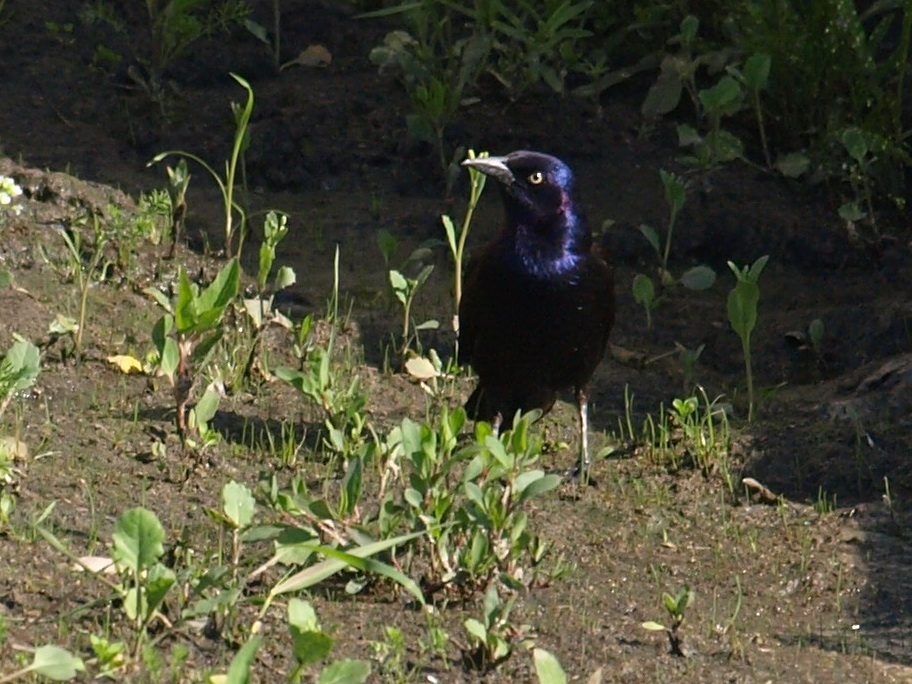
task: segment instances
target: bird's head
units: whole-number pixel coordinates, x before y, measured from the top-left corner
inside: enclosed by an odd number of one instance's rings
[[[568,233],[586,232],[576,207],[573,173],[567,165],[559,159],[543,153],[523,150],[513,152],[505,156],[467,159],[461,163],[465,166],[474,168],[496,180],[502,192],[508,225],[524,226],[538,232],[550,232],[556,229],[566,237]]]

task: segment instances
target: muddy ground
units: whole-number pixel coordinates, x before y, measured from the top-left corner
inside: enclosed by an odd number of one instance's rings
[[[912,682],[912,548],[910,540],[912,378],[909,227],[898,217],[885,217],[885,241],[873,249],[838,218],[839,197],[739,162],[697,173],[679,165],[672,124],[661,123],[646,134],[638,111],[648,80],[607,92],[598,112],[590,102],[536,95],[512,104],[491,87],[458,117],[448,132],[450,144],[503,153],[522,147],[552,152],[575,168],[590,221],[601,237],[617,267],[618,318],[609,355],[591,384],[596,447],[616,440],[629,387],[637,423],[689,390],[673,346],[704,347],[694,378],[708,393],[732,401],[737,438],[730,458],[736,481],[751,476],[784,499],[778,506],[751,502],[739,486],[733,498],[717,475],[659,466],[624,448],[593,467],[599,487],[547,497],[532,510],[533,524],[570,568],[566,575],[520,596],[515,616],[536,644],[555,653],[571,676],[582,681],[601,667],[604,682]],[[410,138],[403,123],[409,102],[394,78],[379,75],[366,56],[391,25],[354,19],[348,10],[329,3],[292,2],[283,10],[286,58],[319,43],[333,56],[326,67],[295,66],[276,74],[265,48],[243,30],[201,43],[167,75],[176,86],[164,114],[127,76],[130,48],[122,37],[82,20],[74,2],[10,3],[12,15],[0,28],[0,170],[26,188],[26,212],[1,224],[0,266],[13,272],[20,289],[0,291],[0,339],[5,349],[14,331],[41,342],[54,315],[76,310],[75,286],[59,268],[64,253],[57,226],[86,207],[129,206],[141,191],[166,185],[164,168],[145,166],[155,153],[188,149],[219,166],[228,153],[233,128],[229,104],[244,97],[228,70],[248,78],[257,96],[247,160],[253,206],[288,211],[292,230],[278,257],[299,273],[290,302],[292,314],[325,313],[336,245],[340,246],[342,296],[352,304],[355,358],[368,391],[371,420],[385,430],[406,416],[424,418],[427,398],[407,377],[386,368],[384,351],[399,328],[375,238],[381,228],[400,238],[400,258],[426,239],[441,238],[440,213],[462,214],[464,184],[445,200],[433,152]],[[104,550],[115,517],[140,502],[157,512],[170,538],[202,544],[213,528],[200,507],[215,505],[222,484],[232,478],[253,484],[272,465],[244,439],[244,425],[272,426],[301,416],[301,399],[278,383],[228,396],[217,421],[225,442],[185,486],[176,481],[180,451],[152,455],[151,441],[173,429],[167,388],[146,378],[120,375],[103,361],[111,353],[145,354],[156,310],[140,287],[173,273],[178,262],[211,275],[218,261],[201,253],[206,241],[219,248],[221,196],[197,166],[189,194],[188,247],[169,263],[153,245],[138,256],[139,276],[92,289],[86,362],[74,367],[49,348],[37,386],[3,416],[2,433],[21,435],[31,454],[17,464],[15,530],[0,533],[0,675],[11,673],[24,648],[58,642],[89,658],[88,635],[107,623],[104,587],[73,572],[66,558],[24,530],[54,500],[53,529],[79,553]],[[334,657],[369,658],[386,625],[400,626],[408,637],[406,681],[532,681],[531,656],[520,649],[494,673],[479,674],[460,663],[461,620],[477,611],[480,599],[443,610],[439,619],[452,638],[445,658],[418,648],[425,621],[398,597],[366,594],[353,599],[328,589],[310,597],[337,640]],[[630,290],[636,272],[654,272],[655,260],[636,226],[665,224],[659,168],[685,173],[689,191],[672,250],[672,271],[708,263],[720,276],[714,288],[697,294],[677,287],[654,311],[652,330]],[[760,318],[754,337],[755,376],[765,395],[753,424],[745,423],[741,347],[725,316],[725,297],[733,282],[725,262],[748,263],[770,254],[761,282]],[[173,681],[200,681],[204,671],[225,669],[236,646],[179,624],[159,642],[166,660],[178,642],[190,648],[188,662]],[[640,622],[663,618],[660,596],[685,584],[697,592],[685,626],[691,657],[669,656],[665,637],[641,629]],[[435,274],[416,302],[416,318],[450,319],[450,265],[440,249]],[[571,444],[547,456],[549,466],[564,467],[574,459],[574,410],[564,402],[538,426],[553,444]],[[256,669],[257,681],[278,681],[287,670],[289,645],[280,615],[265,621],[270,638]],[[490,237],[500,209],[492,192],[484,200],[471,243]],[[794,341],[818,317],[826,329],[818,351]],[[122,65],[106,66],[92,59],[101,43],[125,56]],[[443,331],[422,341],[449,354],[454,340]],[[124,674],[125,681],[156,681],[142,665]],[[467,378],[455,385],[453,404],[472,386]],[[322,464],[307,461],[299,467],[320,478]],[[257,19],[268,22],[267,3],[256,3]],[[290,344],[277,332],[273,347]]]

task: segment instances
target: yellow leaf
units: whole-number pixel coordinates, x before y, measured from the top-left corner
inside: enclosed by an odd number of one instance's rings
[[[134,372],[141,373],[143,372],[143,367],[141,362],[133,356],[127,355],[115,355],[113,356],[107,357],[107,361],[117,367],[122,373],[127,374]]]

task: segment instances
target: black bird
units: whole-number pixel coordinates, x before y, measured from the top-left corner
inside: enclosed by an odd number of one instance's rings
[[[462,163],[497,180],[505,208],[505,220],[494,240],[470,260],[466,273],[464,293],[459,306],[459,359],[470,364],[478,376],[478,384],[465,406],[472,419],[491,421],[497,430],[504,419],[511,419],[517,410],[543,409],[546,413],[553,405],[560,390],[574,389],[580,414],[580,456],[583,479],[589,475],[587,397],[586,386],[604,354],[614,318],[613,270],[601,256],[578,206],[571,169],[561,160],[539,152],[517,151],[506,156],[468,159]]]

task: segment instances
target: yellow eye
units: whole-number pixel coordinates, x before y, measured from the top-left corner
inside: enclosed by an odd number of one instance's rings
[[[543,173],[536,171],[528,176],[528,180],[531,184],[536,185],[543,183]]]

